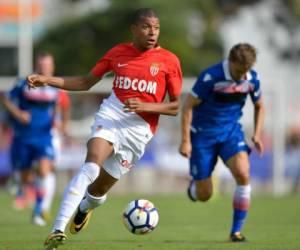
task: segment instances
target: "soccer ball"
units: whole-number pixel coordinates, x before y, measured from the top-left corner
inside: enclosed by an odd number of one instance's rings
[[[153,203],[147,200],[143,199],[137,199],[139,200],[134,200],[129,203],[126,207],[123,213],[123,221],[125,226],[131,233],[140,235],[145,234],[147,234],[153,231],[156,227],[158,223],[159,219],[158,211],[157,210],[153,204]]]

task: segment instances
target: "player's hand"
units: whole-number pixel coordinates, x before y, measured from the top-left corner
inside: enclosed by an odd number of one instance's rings
[[[144,110],[144,106],[145,104],[138,98],[131,98],[127,99],[124,103],[125,104],[124,109],[125,112],[134,112],[138,113],[139,112],[143,112]]]
[[[191,143],[189,142],[182,142],[179,148],[179,153],[183,156],[189,158],[191,157],[192,149]]]
[[[20,123],[25,124],[29,124],[31,120],[31,114],[29,112],[25,111],[21,111],[19,112],[18,113],[18,114],[16,118]]]
[[[43,86],[47,85],[46,82],[46,77],[41,75],[36,74],[32,74],[27,77],[27,83],[29,87],[30,88],[34,88]]]
[[[260,138],[260,137],[254,135],[251,139],[253,140],[251,141],[255,144],[254,145],[260,156],[262,156],[262,155],[264,151],[264,147],[261,139]]]

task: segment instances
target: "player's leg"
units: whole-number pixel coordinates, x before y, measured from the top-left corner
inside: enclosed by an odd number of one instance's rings
[[[56,180],[55,175],[53,171],[54,149],[53,148],[51,134],[45,134],[44,137],[40,138],[39,143],[31,145],[32,151],[32,155],[33,159],[37,161],[36,176],[35,186],[36,192],[36,199],[35,206],[33,212],[32,222],[37,225],[44,226],[49,218],[50,207],[54,196],[55,190]]]
[[[101,138],[93,138],[88,142],[87,149],[88,147],[87,157],[85,162],[71,181],[65,190],[62,202],[59,210],[58,215],[54,224],[53,231],[56,230],[64,231],[66,226],[85,194],[88,185],[94,182],[94,180],[99,176],[100,166],[102,166],[105,159],[111,155],[113,151],[113,147],[111,143]]]
[[[52,229],[52,233],[49,235],[44,244],[45,249],[56,249],[59,245],[64,243],[66,239],[66,235],[64,233],[66,226],[74,213],[85,194],[88,186],[95,181],[99,174],[100,168],[103,164],[106,158],[107,158],[111,155],[113,151],[113,144],[102,138],[92,138],[87,145],[87,155],[85,163],[81,167],[73,178],[69,183],[64,192],[63,199],[60,206],[57,216]]]
[[[70,231],[72,234],[76,234],[87,226],[92,213],[93,209],[101,205],[105,202],[107,197],[107,193],[110,189],[118,180],[107,173],[105,169],[101,168],[99,176],[96,179],[92,184],[90,184],[85,194],[85,196],[82,200],[79,205],[76,213],[71,223],[70,227]]]
[[[53,171],[53,161],[47,157],[44,157],[38,160],[38,165],[36,181],[36,201],[33,213],[33,223],[42,226],[46,225],[48,218],[49,220],[49,215],[50,209],[55,192],[56,179],[55,175]],[[53,157],[48,156],[51,158]]]
[[[190,160],[190,175],[192,176],[192,180],[188,188],[188,195],[191,200],[195,201],[199,200],[200,201],[208,201],[211,197],[213,193],[213,187],[212,180],[211,176],[215,166],[217,159],[217,148],[214,146],[208,146],[206,147],[193,147],[192,154]]]
[[[31,196],[35,193],[34,190],[34,175],[31,169],[32,160],[31,157],[30,146],[26,145],[18,140],[14,139],[11,150],[11,157],[15,173],[18,174],[18,187],[15,200],[13,206],[17,209],[23,209],[27,207],[29,202],[32,202],[33,197]],[[29,197],[30,194],[30,200],[28,199]]]
[[[107,193],[114,184],[125,174],[130,171],[131,168],[140,157],[142,154],[146,143],[141,143],[135,142],[135,146],[140,147],[140,151],[133,150],[128,143],[120,138],[118,140],[118,147],[115,148],[115,153],[108,158],[104,163],[101,169],[100,174],[92,184],[88,188],[84,198],[81,202],[74,218],[70,227],[71,234],[78,233],[81,229],[85,228],[89,220],[91,213],[93,209],[103,204],[106,200]],[[124,143],[119,143],[122,141]]]
[[[241,233],[242,228],[247,215],[250,204],[250,194],[251,194],[249,162],[248,153],[250,153],[250,149],[245,142],[243,133],[238,125],[236,130],[228,140],[223,143],[220,150],[220,155],[223,160],[228,167],[232,174],[237,184],[233,199],[233,221],[231,230],[230,235],[231,240],[237,242],[242,242],[246,239]]]
[[[203,202],[208,201],[211,197],[213,193],[213,188],[212,179],[210,176],[209,178],[200,180],[195,180],[196,194],[198,200]]]
[[[109,175],[102,166],[103,166],[104,162],[100,163],[101,164],[101,168],[100,172],[98,176],[94,181],[94,182],[89,185],[85,193],[84,197],[81,201],[73,218],[70,225],[70,232],[75,235],[87,226],[92,215],[93,209],[103,204],[106,200],[106,194],[108,191],[118,180]],[[95,155],[91,149],[87,156],[87,161],[97,161],[97,155],[95,151]],[[98,143],[95,140],[94,143]]]
[[[250,204],[250,198],[251,190],[249,172],[249,165],[248,154],[245,152],[240,152],[229,159],[226,163],[230,170],[237,184],[233,200],[233,207],[234,211],[232,228],[230,233],[232,241],[244,241],[245,237],[240,233],[247,215]]]
[[[18,169],[18,173],[19,177],[17,190],[15,199],[13,205],[15,209],[20,210],[27,208],[30,203],[32,202],[34,194],[33,181],[34,183],[34,176],[32,171],[29,167],[25,167],[19,170]]]

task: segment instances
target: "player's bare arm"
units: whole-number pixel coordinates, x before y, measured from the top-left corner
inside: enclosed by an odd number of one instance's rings
[[[58,88],[66,90],[75,91],[83,91],[88,90],[94,85],[102,79],[91,74],[85,75],[86,76],[68,77],[50,77],[41,75],[33,74],[34,75],[29,75],[27,78],[27,82],[29,86],[30,87],[34,88],[47,85]]]
[[[13,102],[8,99],[4,97],[3,100],[3,104],[4,106],[13,117],[21,123],[23,124],[27,124],[30,123],[31,119],[31,115],[29,112],[19,109]]]
[[[254,106],[254,133],[252,137],[252,140],[254,144],[260,155],[262,155],[264,151],[264,147],[261,139],[261,135],[265,117],[265,107],[262,98],[260,98],[260,100],[255,103]]]
[[[181,144],[179,150],[180,154],[184,156],[189,158],[191,156],[192,148],[191,142],[190,139],[190,128],[192,120],[192,111],[193,107],[198,105],[201,103],[201,99],[199,99],[195,97],[190,94],[188,94],[184,102],[182,109],[181,125],[182,131],[182,137]]]
[[[143,102],[138,98],[130,98],[125,101],[125,105],[124,110],[130,112],[142,112],[155,113],[165,115],[175,116],[178,114],[180,105],[180,100],[179,96],[170,96],[169,101],[167,102],[159,103],[155,103]]]

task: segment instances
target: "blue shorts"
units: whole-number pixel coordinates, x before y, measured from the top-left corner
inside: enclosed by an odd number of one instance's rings
[[[18,139],[14,139],[11,149],[11,158],[14,170],[26,170],[32,168],[32,166],[34,162],[43,158],[48,158],[46,159],[53,160],[54,158],[54,151],[52,143],[51,138],[44,140],[40,140],[40,142],[38,143],[29,143],[25,141],[22,141]]]
[[[252,151],[246,143],[244,138],[244,134],[241,130],[240,126],[237,126],[232,132],[218,136],[203,136],[195,135],[191,134],[192,140],[192,154],[190,160],[190,174],[194,180],[201,180],[209,178],[211,176],[217,162],[219,156],[225,162],[230,158],[235,155],[239,152],[244,151],[249,154]],[[197,140],[192,138],[196,136]]]

